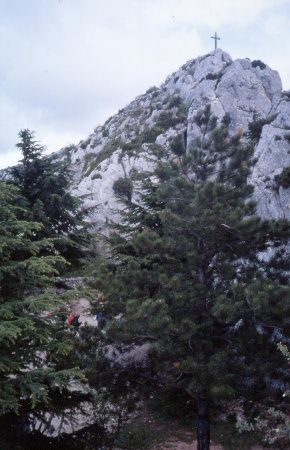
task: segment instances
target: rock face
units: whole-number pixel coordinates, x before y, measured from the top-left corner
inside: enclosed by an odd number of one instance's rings
[[[230,120],[229,133],[246,132],[250,123],[258,119],[263,119],[261,130],[255,150],[257,161],[249,181],[254,185],[259,214],[266,218],[290,217],[290,191],[287,186],[278,186],[275,177],[290,165],[290,93],[283,92],[279,74],[260,61],[251,61],[247,59],[240,59],[233,61],[229,55],[218,49],[209,54],[190,61],[166,79],[160,87],[153,87],[105,122],[103,126],[97,127],[91,135],[77,146],[64,149],[54,156],[60,158],[69,157],[73,171],[73,182],[72,191],[83,199],[86,206],[97,206],[90,218],[97,229],[105,231],[107,222],[118,220],[117,208],[121,205],[118,198],[122,193],[114,192],[114,183],[121,178],[126,180],[122,195],[131,195],[128,189],[135,182],[139,173],[150,169],[157,157],[177,134],[181,134],[188,149],[201,132],[195,120],[198,111],[210,103],[212,112],[221,120],[226,114]]]

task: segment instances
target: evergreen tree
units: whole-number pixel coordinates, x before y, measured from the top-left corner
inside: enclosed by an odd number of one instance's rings
[[[277,350],[277,342],[289,338],[290,291],[285,273],[289,268],[289,260],[285,257],[283,246],[290,237],[290,225],[286,220],[266,221],[256,216],[255,202],[251,201],[252,188],[246,183],[252,163],[253,146],[241,144],[240,135],[229,137],[226,120],[218,126],[208,107],[196,116],[196,124],[200,129],[200,137],[186,153],[181,139],[178,147],[176,139],[173,147],[176,157],[168,153],[166,161],[160,161],[154,173],[146,176],[140,189],[138,202],[127,201],[123,223],[112,242],[112,260],[109,265],[99,266],[95,283],[107,296],[106,310],[112,317],[106,337],[116,343],[151,342],[151,363],[162,384],[184,389],[195,400],[197,408],[197,437],[199,450],[208,450],[210,445],[210,406],[238,398],[250,401],[273,402],[273,393],[281,395],[289,376],[285,362]]]
[[[80,200],[69,193],[71,173],[68,165],[68,161],[57,162],[50,157],[42,155],[44,147],[38,144],[34,137],[34,133],[27,129],[24,129],[19,132],[20,141],[16,146],[21,150],[23,157],[21,164],[13,168],[11,172],[14,182],[19,188],[23,196],[27,201],[31,211],[31,219],[43,224],[41,231],[36,234],[40,237],[55,237],[54,245],[67,259],[73,261],[82,256],[82,247],[87,244],[89,235],[87,232],[88,224],[85,223],[84,218],[85,213]]]
[[[29,220],[30,213],[18,191],[13,185],[1,181],[0,188],[0,353],[0,426],[2,435],[9,436],[9,430],[20,434],[28,423],[29,415],[32,411],[35,416],[44,409],[49,411],[54,408],[53,404],[63,405],[69,381],[80,375],[78,369],[73,368],[73,339],[64,329],[64,321],[59,313],[60,297],[47,289],[53,282],[54,277],[65,263],[64,259],[56,254],[51,240],[46,238],[40,240],[34,237],[41,231],[42,225]],[[41,255],[45,249],[46,256]]]

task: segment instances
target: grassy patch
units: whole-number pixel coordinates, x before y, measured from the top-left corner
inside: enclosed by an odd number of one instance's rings
[[[94,170],[105,160],[109,158],[122,144],[120,140],[116,138],[116,140],[110,142],[106,144],[102,150],[97,154],[93,153],[88,153],[85,157],[85,162],[83,172],[85,177],[89,176],[92,172]]]

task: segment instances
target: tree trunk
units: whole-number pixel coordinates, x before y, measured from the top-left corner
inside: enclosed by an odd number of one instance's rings
[[[210,450],[210,430],[209,411],[208,400],[205,394],[200,394],[198,397],[198,404],[197,435],[197,450]]]

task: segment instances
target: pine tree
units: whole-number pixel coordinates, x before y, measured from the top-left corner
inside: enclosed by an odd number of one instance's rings
[[[65,263],[64,258],[57,256],[51,239],[36,239],[35,236],[41,231],[42,225],[29,219],[30,213],[18,191],[13,185],[1,181],[0,190],[0,355],[0,420],[1,432],[8,436],[10,429],[21,433],[27,425],[30,413],[36,414],[44,409],[49,410],[54,408],[55,403],[63,404],[69,381],[80,375],[79,369],[73,369],[73,339],[64,329],[64,323],[60,313],[60,296],[47,289],[53,283],[54,277]],[[46,256],[41,255],[45,249]]]
[[[27,201],[31,211],[31,219],[41,223],[43,225],[38,235],[40,237],[54,237],[54,242],[55,246],[63,256],[74,262],[83,255],[82,248],[88,244],[89,236],[87,231],[88,225],[84,220],[85,213],[80,200],[69,193],[71,173],[67,161],[57,162],[51,157],[47,156],[43,156],[44,147],[40,145],[34,138],[34,133],[27,129],[24,129],[19,132],[20,141],[16,146],[21,150],[23,158],[20,165],[12,168],[11,172],[14,182],[19,188],[23,196]]]
[[[289,260],[285,257],[283,246],[290,237],[290,225],[286,220],[267,221],[257,217],[255,203],[251,200],[252,188],[246,183],[253,161],[253,146],[241,143],[240,134],[232,137],[228,135],[226,120],[218,126],[208,107],[196,116],[196,124],[200,129],[200,136],[188,151],[176,140],[172,149],[177,156],[167,155],[167,160],[160,161],[154,172],[145,178],[139,190],[138,201],[127,200],[123,223],[112,242],[112,261],[96,279],[95,283],[107,296],[107,312],[113,317],[122,315],[122,320],[113,318],[107,329],[107,337],[116,343],[150,341],[151,345],[151,361],[155,372],[164,384],[182,388],[197,402],[197,437],[199,450],[208,450],[210,445],[210,406],[242,397],[245,401],[271,401],[271,392],[282,395],[284,384],[289,378],[285,363],[277,350],[277,341],[289,338],[290,291],[285,273],[289,268]]]

